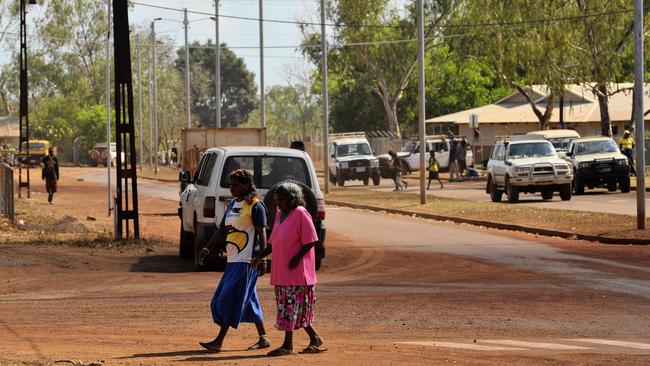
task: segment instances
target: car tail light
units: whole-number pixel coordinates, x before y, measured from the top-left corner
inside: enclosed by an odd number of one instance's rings
[[[215,217],[215,197],[213,196],[209,196],[205,198],[205,200],[203,208],[203,216],[207,218],[211,218]]]
[[[326,215],[325,207],[325,203],[324,199],[317,199],[318,211],[318,217],[319,219],[324,220]]]

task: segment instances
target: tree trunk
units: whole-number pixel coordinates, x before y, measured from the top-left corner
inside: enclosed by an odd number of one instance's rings
[[[394,133],[398,136],[401,136],[401,133],[397,117],[397,110],[396,112],[397,100],[388,100],[388,98],[382,96],[382,100],[386,113],[388,119],[389,127],[390,131]]]
[[[608,94],[607,85],[601,83],[596,86],[597,92],[597,96],[599,105],[601,122],[601,132],[602,136],[612,137],[612,133],[610,117],[608,107]]]

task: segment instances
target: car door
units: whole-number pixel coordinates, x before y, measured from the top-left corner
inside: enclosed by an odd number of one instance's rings
[[[181,194],[180,198],[182,210],[182,222],[185,231],[195,232],[195,229],[193,225],[196,209],[197,193],[197,188],[196,184],[198,178],[202,173],[208,160],[208,157],[206,153],[201,159],[195,172],[192,182],[187,185],[185,189]]]
[[[419,143],[417,143],[414,148],[412,153],[406,158],[406,160],[409,166],[412,171],[415,171],[419,169],[420,156]]]
[[[433,145],[435,152],[436,159],[441,169],[447,169],[449,166],[449,147],[447,141],[436,141]]]
[[[330,143],[328,149],[328,166],[330,173],[331,177],[336,175],[336,144],[332,143]]]
[[[194,212],[196,215],[198,222],[207,223],[214,222],[214,218],[205,218],[203,215],[203,209],[206,197],[215,195],[214,188],[210,188],[210,180],[217,161],[217,154],[213,152],[210,152],[205,154],[197,171],[196,180],[195,178],[194,185],[196,190],[193,201]]]
[[[502,187],[505,183],[506,166],[505,162],[506,150],[506,145],[498,145],[495,152],[495,156],[493,168],[495,182]]]

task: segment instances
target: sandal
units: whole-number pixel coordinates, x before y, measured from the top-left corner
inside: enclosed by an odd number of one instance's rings
[[[200,345],[207,350],[213,352],[213,353],[217,353],[221,352],[221,348],[220,347],[216,347],[212,345],[212,342],[199,342]]]
[[[289,355],[293,354],[293,350],[292,349],[288,349],[281,347],[278,348],[273,350],[267,353],[267,357],[268,356],[272,357]]]
[[[252,350],[265,349],[270,347],[270,344],[266,336],[261,336],[258,341],[247,349],[248,351]]]
[[[312,354],[321,353],[327,351],[327,349],[319,348],[319,346],[314,345],[310,345],[298,353],[303,354]]]

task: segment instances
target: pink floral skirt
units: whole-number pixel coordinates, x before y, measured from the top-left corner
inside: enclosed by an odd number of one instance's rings
[[[314,316],[314,306],[316,301],[314,285],[300,286],[290,286],[276,285],[275,290],[277,306],[277,316],[276,327],[282,331],[292,331],[309,326],[313,322]]]

